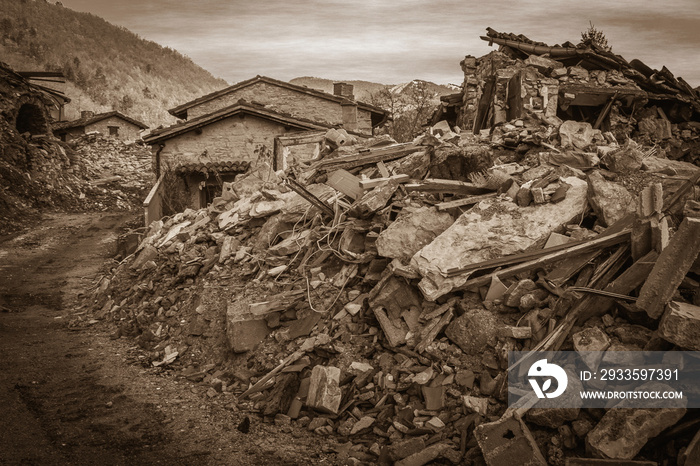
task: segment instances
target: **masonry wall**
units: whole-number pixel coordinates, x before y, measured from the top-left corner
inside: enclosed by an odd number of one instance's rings
[[[531,67],[527,67],[521,62],[511,59],[501,52],[494,51],[478,59],[470,56],[466,57],[461,63],[462,68],[465,76],[463,86],[464,95],[462,107],[457,122],[458,126],[470,131],[474,126],[477,115],[479,103],[484,92],[484,85],[489,77],[495,76],[495,92],[491,102],[492,116],[486,127],[508,121],[513,116],[509,109],[514,107],[513,100],[517,100],[521,108],[537,113],[541,113],[548,117],[556,115],[558,100],[558,80],[545,77],[535,69]],[[516,85],[510,85],[515,78]]]
[[[271,158],[274,146],[274,137],[286,133],[284,125],[249,115],[236,115],[211,124],[201,129],[201,133],[197,134],[194,130],[167,140],[160,153],[161,161],[161,166],[201,162],[217,162],[233,160],[250,161],[253,165],[262,157],[266,159]],[[271,164],[272,160],[265,160]]]
[[[140,128],[116,116],[112,116],[92,124],[85,126],[85,133],[96,131],[107,137],[110,137],[109,127],[112,126],[119,127],[117,139],[124,141],[134,141],[140,138]]]
[[[343,110],[340,103],[313,96],[305,93],[262,82],[258,82],[188,109],[188,120],[235,104],[241,99],[248,101],[271,106],[275,111],[288,114],[298,118],[334,125],[343,125]],[[372,134],[371,115],[369,111],[358,109],[356,128],[350,128],[362,133]]]

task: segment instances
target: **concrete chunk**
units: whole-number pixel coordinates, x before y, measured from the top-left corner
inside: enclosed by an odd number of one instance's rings
[[[511,417],[506,417],[494,422],[481,424],[473,431],[487,466],[512,466],[516,464],[526,466],[545,466],[547,463],[528,428],[523,422]]]
[[[688,350],[700,351],[700,307],[685,303],[672,301],[667,305],[666,310],[659,324],[658,331],[660,336],[666,340]]]
[[[662,251],[647,279],[640,291],[636,304],[639,308],[645,310],[650,317],[655,319],[660,317],[664,310],[666,304],[671,298],[687,273],[693,265],[700,252],[700,219],[690,218],[685,218],[669,242],[667,247]]]
[[[382,232],[377,239],[376,244],[379,255],[386,257],[399,259],[407,262],[416,252],[429,243],[451,225],[454,221],[451,215],[445,212],[439,212],[433,207],[422,207],[417,209],[405,209],[392,224]]]
[[[448,271],[462,268],[471,264],[524,251],[539,242],[544,243],[550,234],[580,215],[587,205],[586,193],[587,183],[577,178],[572,177],[562,180],[571,186],[564,201],[554,204],[550,203],[525,207],[519,207],[507,199],[496,198],[483,201],[462,215],[448,228],[431,243],[420,250],[411,258],[411,265],[424,277],[418,286],[427,300],[434,300],[462,285],[467,281],[469,275],[443,276]]]
[[[340,374],[340,369],[332,366],[325,366],[317,365],[312,370],[306,405],[309,407],[333,414],[337,414],[342,398],[342,392],[339,386]]]

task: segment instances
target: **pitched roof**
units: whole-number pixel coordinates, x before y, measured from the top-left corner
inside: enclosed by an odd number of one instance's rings
[[[205,102],[210,101],[227,94],[260,82],[285,88],[342,104],[352,102],[345,97],[327,93],[322,91],[278,80],[264,76],[257,76],[212,93],[203,96],[169,110],[169,113],[179,118],[186,118],[186,114],[188,109]],[[383,123],[388,117],[388,111],[366,103],[355,101],[358,107],[377,115],[381,118],[378,124]]]
[[[141,122],[116,111],[104,113],[95,115],[90,117],[82,118],[70,121],[57,122],[52,125],[54,131],[75,128],[84,127],[114,116],[115,116],[143,129],[147,129],[149,127]]]
[[[166,128],[155,130],[143,138],[145,143],[154,144],[184,133],[210,124],[240,113],[250,114],[268,120],[273,121],[305,130],[312,129],[321,130],[331,128],[329,124],[317,122],[292,116],[272,110],[263,106],[250,103],[243,100],[240,100],[235,104],[216,111]]]

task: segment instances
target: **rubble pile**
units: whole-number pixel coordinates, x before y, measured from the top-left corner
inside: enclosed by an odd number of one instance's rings
[[[52,209],[77,211],[98,210],[135,210],[139,208],[147,192],[151,177],[149,168],[151,151],[143,145],[125,145],[119,142],[87,136],[69,145],[49,135],[19,135],[0,118],[0,125],[6,126],[0,141],[2,152],[0,163],[0,232],[6,233],[21,227],[36,209]]]
[[[82,176],[87,182],[84,188],[85,195],[90,199],[85,204],[90,204],[93,208],[119,210],[134,210],[139,208],[154,181],[154,176],[151,169],[151,156],[150,147],[140,142],[127,142],[93,133],[71,140],[69,145],[76,153],[75,157],[79,159],[85,167]]]
[[[498,138],[519,135],[513,151],[493,139],[496,131],[473,135],[442,120],[410,144],[393,144],[384,140],[343,147],[319,161],[295,165],[286,174],[262,165],[224,187],[223,194],[206,209],[186,211],[151,224],[136,252],[100,280],[92,296],[97,317],[116,323],[116,337],[133,337],[142,349],[142,364],[173,371],[208,388],[207,397],[224,399],[285,429],[307,429],[325,437],[333,434],[339,455],[354,463],[420,465],[432,462],[498,465],[513,464],[587,464],[590,457],[640,464],[694,454],[696,423],[683,421],[685,410],[510,410],[506,409],[507,357],[509,350],[585,350],[700,349],[695,326],[700,316],[700,212],[697,165],[663,157],[658,148],[630,139],[619,143],[613,135],[572,120],[562,124],[534,116],[503,123]],[[674,436],[653,438],[675,424]]]

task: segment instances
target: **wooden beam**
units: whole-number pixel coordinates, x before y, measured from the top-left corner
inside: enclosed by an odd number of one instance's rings
[[[400,175],[364,180],[359,180],[359,186],[363,189],[370,189],[393,180],[399,183],[403,183],[409,181],[409,176],[405,174],[400,174]]]
[[[395,145],[382,148],[366,150],[353,155],[345,156],[322,160],[311,165],[308,170],[314,170],[320,172],[327,172],[342,168],[347,170],[353,168],[376,163],[382,161],[387,161],[397,159],[418,151],[426,149],[424,147],[416,145],[412,143]]]
[[[327,181],[324,183],[351,198],[353,201],[363,196],[364,191],[360,185],[360,179],[354,175],[342,169],[339,169],[330,174]]]
[[[473,289],[490,284],[493,276],[497,276],[500,279],[511,277],[519,273],[543,267],[543,266],[572,256],[576,256],[582,253],[607,247],[629,241],[630,235],[629,229],[609,236],[594,239],[574,246],[564,245],[563,246],[570,246],[552,253],[548,250],[537,251],[547,253],[547,254],[532,260],[527,261],[502,270],[490,273],[480,277],[469,280],[457,289]]]
[[[445,193],[467,195],[478,195],[494,191],[494,190],[477,186],[471,183],[454,180],[436,179],[426,179],[421,181],[405,184],[404,186],[407,192],[413,192],[415,191],[433,193]]]
[[[476,204],[483,200],[493,198],[497,196],[497,193],[484,194],[484,195],[468,197],[451,201],[440,203],[436,205],[438,211],[444,211],[452,208]]]

